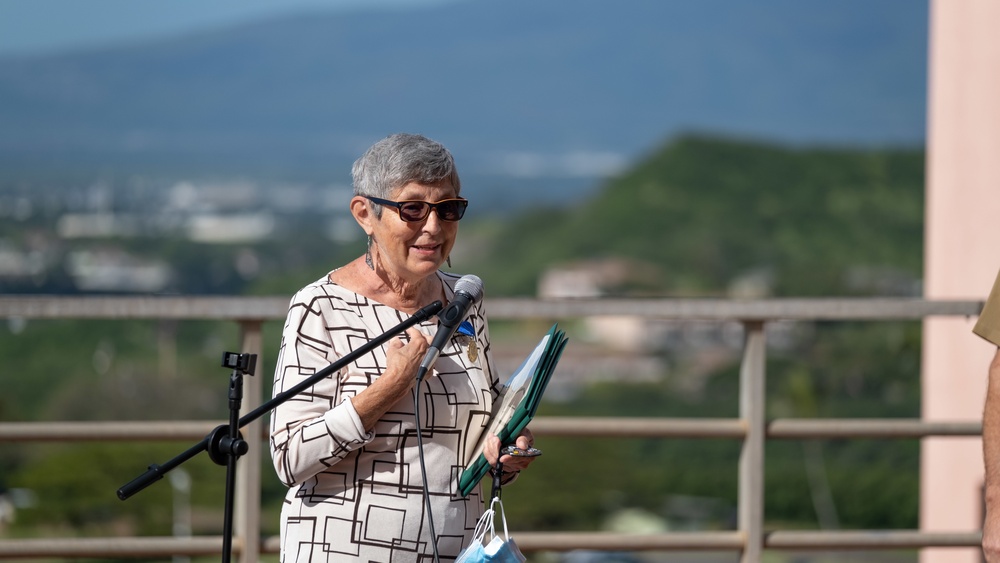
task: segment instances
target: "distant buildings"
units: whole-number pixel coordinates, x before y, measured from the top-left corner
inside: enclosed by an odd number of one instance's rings
[[[22,187],[17,191],[0,185],[0,225],[7,224],[0,232],[0,287],[43,287],[48,274],[58,268],[80,292],[158,292],[167,289],[174,276],[172,265],[162,258],[139,254],[125,241],[146,238],[178,239],[206,245],[250,245],[297,230],[305,217],[320,225],[316,230],[338,244],[356,241],[359,232],[348,210],[351,188],[338,185],[315,186],[283,183],[269,184],[246,181],[176,181],[133,178],[114,184],[100,180],[87,187]],[[256,257],[238,254],[234,266],[244,278],[256,274],[259,266]]]
[[[738,321],[720,322],[681,321],[622,315],[604,315],[583,319],[587,335],[592,341],[615,351],[636,354],[646,354],[668,351],[689,355],[711,350],[739,351],[744,347],[744,329]],[[624,288],[642,284],[649,276],[648,267],[633,261],[621,259],[604,259],[574,263],[551,268],[540,277],[537,296],[544,299],[572,299],[605,297],[625,294]],[[789,349],[813,333],[810,324],[776,321],[767,324],[767,344],[774,349]],[[765,272],[753,272],[734,281],[728,297],[742,299],[765,298],[771,295],[771,277]]]

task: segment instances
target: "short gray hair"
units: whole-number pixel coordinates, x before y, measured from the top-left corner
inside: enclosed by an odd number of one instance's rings
[[[372,145],[352,166],[354,195],[366,196],[388,199],[392,191],[409,183],[433,184],[449,179],[458,196],[461,187],[459,177],[452,154],[442,144],[420,135],[403,133],[398,133],[385,138]],[[381,205],[372,205],[377,217],[381,215]]]

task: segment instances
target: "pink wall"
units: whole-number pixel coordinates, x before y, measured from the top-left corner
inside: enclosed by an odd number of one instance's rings
[[[929,299],[985,299],[1000,268],[1000,32],[1000,0],[931,0],[929,70],[924,296]],[[924,419],[942,421],[980,421],[986,385],[986,372],[994,347],[970,333],[975,319],[939,318],[924,322],[922,390]],[[921,530],[967,532],[981,529],[981,492],[983,469],[980,439],[937,438],[924,441],[921,463]],[[920,562],[977,563],[982,560],[978,549],[931,549],[923,551]]]

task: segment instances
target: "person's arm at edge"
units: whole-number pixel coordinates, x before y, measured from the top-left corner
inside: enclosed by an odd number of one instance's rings
[[[989,368],[987,394],[984,408],[982,436],[984,465],[984,489],[985,514],[982,545],[988,563],[1000,563],[1000,348],[997,349]]]

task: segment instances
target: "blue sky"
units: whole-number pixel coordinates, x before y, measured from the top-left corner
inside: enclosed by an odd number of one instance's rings
[[[447,0],[130,0],[0,0],[0,55],[43,53],[134,41],[242,23],[295,12],[320,10],[395,9],[443,2]]]

